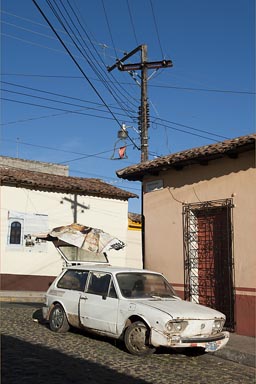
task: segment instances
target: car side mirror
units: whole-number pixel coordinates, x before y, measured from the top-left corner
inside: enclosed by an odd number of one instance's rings
[[[108,295],[104,293],[102,296],[102,299],[105,300],[106,300],[107,296]]]

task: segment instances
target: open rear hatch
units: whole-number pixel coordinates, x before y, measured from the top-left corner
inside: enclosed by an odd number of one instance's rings
[[[67,265],[95,264],[109,264],[106,251],[112,249],[118,250],[123,248],[125,245],[122,241],[100,229],[89,227],[75,223],[70,225],[54,228],[51,232],[43,234],[36,234],[37,238],[52,242]]]

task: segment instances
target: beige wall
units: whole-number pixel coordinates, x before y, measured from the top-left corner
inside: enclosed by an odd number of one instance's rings
[[[127,266],[130,267],[138,268],[142,268],[142,253],[141,230],[128,229],[127,238],[127,245],[126,249],[127,255]]]
[[[154,180],[163,180],[163,189],[144,194],[145,233],[146,253],[146,267],[163,272],[171,282],[182,285],[184,278],[183,253],[182,208],[182,203],[186,203],[232,198],[235,206],[233,210],[234,240],[235,287],[243,287],[256,288],[256,244],[255,239],[256,217],[256,179],[255,160],[251,152],[240,155],[238,159],[232,159],[226,158],[210,162],[207,166],[192,165],[180,171],[173,170],[160,173],[157,177],[144,179],[144,189],[147,182]]]
[[[232,199],[234,206],[232,210],[233,218],[234,287],[235,293],[234,314],[235,330],[238,334],[255,337],[256,307],[256,243],[255,239],[256,227],[256,178],[255,159],[253,151],[241,155],[236,159],[225,158],[209,162],[209,165],[202,166],[198,165],[192,165],[179,171],[171,170],[160,172],[158,176],[143,179],[143,187],[145,192],[148,182],[155,181],[154,185],[164,185],[162,189],[152,191],[144,194],[145,236],[145,267],[164,273],[169,281],[173,284],[178,293],[183,297],[184,289],[184,276],[182,208],[184,203],[195,203],[215,200]]]

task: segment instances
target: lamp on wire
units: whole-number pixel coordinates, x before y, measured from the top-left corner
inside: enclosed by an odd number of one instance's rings
[[[128,157],[126,153],[127,143],[128,134],[127,129],[125,124],[122,124],[121,128],[118,132],[117,134],[117,138],[118,138],[114,145],[114,147],[112,155],[110,159],[112,160],[116,160],[127,159]]]

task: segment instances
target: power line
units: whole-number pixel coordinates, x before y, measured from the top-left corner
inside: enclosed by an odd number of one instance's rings
[[[199,132],[206,133],[209,135],[219,137],[225,139],[229,139],[228,137],[217,135],[208,131],[203,130],[183,124],[172,121],[157,117],[151,116],[151,120],[156,123],[158,121],[173,124]],[[0,81],[4,84],[5,84],[18,87],[36,91],[61,97],[71,99],[78,100],[83,102],[87,102],[91,104],[97,105],[101,105],[101,104],[83,100],[79,98],[69,97],[65,95],[46,91],[30,87],[27,87],[23,85],[13,83],[2,81]],[[87,107],[84,107],[80,105],[72,103],[67,103],[62,101],[50,99],[51,98],[46,98],[19,92],[15,92],[10,90],[3,90],[5,91],[22,95],[41,99],[69,105],[83,107],[82,111],[86,108],[86,109],[90,109],[98,111],[105,113],[107,111],[103,111],[97,108]],[[71,113],[74,111],[65,111]],[[6,124],[0,124],[3,125],[8,125]],[[99,116],[94,116],[97,117]]]
[[[87,107],[72,103],[65,102],[51,99],[34,95],[27,94],[25,93],[19,92],[3,89],[1,89],[2,91],[7,92],[24,96],[31,97],[42,100],[51,101],[55,103],[59,103],[72,106],[78,106],[83,108],[84,109],[98,111],[103,113],[107,113],[107,111],[103,111],[97,108]],[[115,114],[117,115],[124,116],[123,114],[117,113]],[[100,117],[96,115],[95,115],[95,117]],[[17,102],[19,101],[17,100],[16,100]],[[104,117],[103,115],[102,117]]]
[[[157,24],[154,10],[152,2],[152,0],[150,0],[151,7],[154,23],[156,31],[159,44],[160,49],[162,54],[163,59],[164,57],[164,55],[160,39],[158,28]]]
[[[19,143],[20,144],[27,146],[44,149],[60,152],[74,154],[79,155],[83,155],[87,156],[87,154],[82,153],[73,151],[65,150],[59,148],[46,146],[35,144],[28,143],[20,140]],[[6,142],[16,143],[16,141],[12,140],[5,139],[1,139],[1,141]],[[99,158],[106,160],[108,158],[102,157]],[[111,152],[111,150],[107,151],[104,152],[106,153]]]
[[[32,42],[33,41],[26,40],[22,38],[10,35],[5,33],[1,33],[2,37],[3,36],[9,37],[26,43],[28,43],[38,47],[43,48],[56,52],[61,53],[65,55],[68,55],[67,52],[62,51],[58,49],[53,49],[55,48],[48,47],[44,45]]]
[[[167,124],[173,124],[199,132],[208,134],[209,135],[218,137],[223,139],[228,139],[227,137],[215,134],[208,131],[203,130],[199,129],[183,124],[159,118],[160,117],[151,117],[151,119],[155,118],[154,122],[160,126],[161,126],[177,131],[191,135],[215,141],[219,141],[208,137],[197,134],[173,127]],[[1,97],[0,99],[8,101],[13,102],[35,106],[50,109],[62,111],[66,113],[71,113],[84,115],[93,117],[98,118],[102,118],[110,120],[114,120],[110,117],[103,116],[97,115],[84,113],[79,111],[80,110],[66,110],[54,107],[32,103],[16,100],[9,99]],[[162,121],[163,123],[158,122],[156,123],[156,121]],[[5,125],[4,123],[0,125]]]
[[[0,81],[3,84],[5,84],[13,86],[20,88],[32,90],[38,92],[52,95],[65,98],[68,99],[80,101],[85,103],[106,107],[104,106],[106,105],[95,102],[90,101],[75,97],[69,96],[67,96],[63,94],[52,92],[36,88],[30,87],[20,84],[3,81]],[[113,109],[124,110],[121,108],[112,106]],[[130,110],[130,112],[135,112],[131,110]]]
[[[69,110],[62,112],[64,113],[59,113],[48,115],[29,118],[25,119],[20,119],[15,121],[11,121],[3,123],[0,123],[0,126],[12,125],[12,124],[28,122],[29,121],[38,120],[46,118],[55,117],[61,116],[67,114],[76,113],[80,112],[84,110],[84,107],[83,109],[68,111]],[[7,101],[18,102],[20,102],[14,100],[6,99]],[[96,117],[100,117],[98,116],[91,115],[89,116]],[[40,107],[45,107],[43,106],[37,105]],[[48,108],[51,109],[56,109],[54,108]],[[28,103],[27,103],[25,104],[30,104]],[[2,99],[4,100],[3,97]],[[88,113],[87,115],[89,115]]]
[[[38,25],[45,28],[48,28],[48,26],[42,23],[36,22],[34,20],[27,18],[25,18],[15,14],[2,10],[0,10],[1,13],[6,13],[4,14],[10,15],[14,17],[19,19],[24,20],[33,24]],[[103,43],[96,41],[96,39],[94,39],[93,44],[97,45],[100,47],[104,46],[104,48],[111,49],[115,50],[114,49],[114,48]],[[115,49],[121,53],[125,52],[124,51],[123,49],[117,49],[119,48]],[[113,58],[111,59],[115,58],[115,57],[108,55],[108,57]],[[55,30],[62,32],[60,33],[64,33],[64,32],[57,29]]]
[[[80,112],[75,110],[67,110],[59,108],[43,105],[32,103],[16,100],[11,99],[3,97],[0,97],[1,100],[18,103],[20,104],[24,104],[32,106],[40,107],[48,109],[56,110],[66,112],[83,115],[88,116],[89,116],[106,119],[109,120],[116,120],[112,117],[102,116],[85,113]]]
[[[92,83],[79,64],[72,54],[71,52],[64,43],[46,16],[38,5],[35,0],[32,0],[33,2],[37,7],[51,28],[58,38],[61,43],[67,51],[72,59],[75,63],[84,76],[98,96],[105,105],[113,117],[116,122],[118,123],[119,127],[121,127],[121,125],[119,121],[106,103],[96,88]],[[68,34],[71,39],[76,46],[79,51],[83,54],[79,47],[78,47],[76,43],[70,35],[67,29],[58,15],[56,11],[52,5],[49,0],[47,0],[47,2],[53,13]],[[134,145],[138,150],[140,149],[130,136],[127,133],[127,136],[129,139]],[[84,56],[88,64],[91,66],[91,64],[87,57]]]
[[[220,141],[206,136],[205,136],[190,132],[180,129],[173,127],[169,125],[158,123],[158,125],[165,127],[169,129],[184,133],[194,136],[209,140],[216,142],[218,142]]]
[[[35,0],[32,0],[32,1],[35,5],[41,14],[52,30],[55,34],[62,45],[68,53],[71,58],[74,62],[75,64],[83,75],[94,91],[101,100],[106,107],[109,111],[112,116],[119,126],[121,126],[120,122],[118,120],[115,116],[102,97],[98,91],[92,83],[86,74],[65,44],[60,37],[49,20],[43,12]]]
[[[99,59],[102,63],[104,65],[104,69],[106,69],[106,66],[101,56],[98,52],[95,47],[95,45],[92,41],[88,33],[81,22],[77,14],[72,6],[68,0],[68,3],[80,27],[85,34],[90,43],[93,48]],[[112,73],[110,73],[110,75],[124,92],[126,92],[129,98],[128,102],[129,101],[130,103],[130,98],[132,98],[137,102],[137,100],[132,97],[122,85],[117,81],[116,80]],[[105,80],[106,84],[108,81],[105,76],[104,82]],[[112,81],[111,80],[111,85],[115,84]],[[120,90],[119,92],[121,93]],[[82,18],[81,20],[83,20]],[[127,98],[126,99],[127,101]]]
[[[4,24],[20,29],[25,31],[31,33],[41,36],[46,37],[49,39],[51,39],[57,41],[57,39],[55,37],[47,35],[47,34],[42,33],[35,31],[34,30],[19,26],[15,24],[4,21],[2,21],[2,24]]]
[[[256,93],[251,91],[241,91],[222,89],[199,88],[191,87],[185,87],[168,85],[152,84],[148,84],[148,87],[153,88],[166,88],[182,90],[194,91],[213,92],[227,93],[236,94],[244,94],[255,95]],[[84,77],[80,76],[76,76],[58,75],[49,75],[35,74],[13,73],[3,73],[0,75],[4,76],[8,76],[35,77],[40,77],[45,78],[43,77],[56,78],[76,79],[80,79]],[[120,84],[127,85],[137,86],[136,84],[124,82],[120,82]]]
[[[108,29],[110,36],[112,44],[113,45],[116,57],[116,58],[118,57],[116,48],[114,42],[113,37],[112,35],[110,26],[107,15],[104,3],[104,0],[102,0],[102,4],[103,8],[106,21],[108,28]]]
[[[188,128],[195,131],[208,134],[214,136],[218,137],[225,140],[230,139],[230,138],[207,131],[195,128],[196,127],[191,127],[191,126],[179,123],[177,123],[173,121],[166,120],[158,117],[155,117],[155,121],[159,121],[177,125],[186,128]],[[166,126],[163,124],[159,124],[161,125]],[[156,123],[158,124],[160,123]]]
[[[101,81],[113,97],[123,110],[127,113],[127,108],[122,105],[120,97],[118,97],[113,89],[114,88],[123,96],[122,92],[117,88],[115,84],[107,81],[105,73],[100,73],[101,68],[99,66],[99,69],[91,62],[88,53],[85,58],[90,66]],[[83,37],[70,16],[70,12],[68,12],[64,5],[62,5],[69,19],[76,30],[76,33],[73,32],[70,26],[69,27],[75,36],[79,35],[83,43],[86,47],[90,54],[92,58],[95,62],[97,61],[94,55],[89,47],[85,41]],[[68,0],[67,0],[68,4],[78,23],[80,27],[87,37],[98,57],[104,65],[104,71],[106,70],[106,66],[95,48],[87,32],[81,23],[74,9]],[[130,100],[131,96],[130,94],[128,100],[125,96],[125,101],[134,105]],[[63,14],[61,14],[68,26],[68,23]],[[82,48],[83,47],[78,38],[77,39]],[[77,47],[82,54],[83,54],[78,47]],[[66,27],[62,24],[64,28]],[[73,43],[75,41],[72,39]],[[116,83],[120,86],[121,88],[120,84]],[[60,19],[59,21],[62,23]]]
[[[129,0],[127,0],[127,5],[129,14],[130,20],[132,27],[133,32],[135,40],[137,46],[139,46],[139,45],[136,33],[134,24],[132,15],[129,3]]]
[[[237,94],[248,94],[255,95],[255,92],[245,91],[241,91],[225,90],[215,89],[201,88],[189,87],[185,87],[166,85],[152,85],[151,83],[150,87],[159,88],[166,88],[184,90],[193,91],[212,92],[226,93]]]
[[[80,157],[69,160],[64,161],[57,163],[60,164],[64,164],[76,161],[83,160],[87,158],[96,157],[102,154],[106,153],[106,151],[103,151],[101,152],[97,152],[99,153],[89,155],[85,155]],[[107,151],[107,152],[111,152],[109,151]],[[131,143],[130,145],[132,145]],[[110,160],[109,158],[108,160]]]
[[[28,94],[23,92],[19,92],[5,89],[2,88],[1,90],[5,92],[7,92],[24,96],[28,97],[32,97],[36,99],[44,100],[67,105],[81,107],[84,109],[98,111],[104,113],[108,113],[108,111],[102,111],[101,109],[90,107],[88,107],[77,104],[61,101],[39,96]],[[116,115],[125,116],[127,116],[122,114],[116,112]]]
[[[63,149],[58,149],[47,146],[28,143],[19,140],[19,144],[25,145],[27,146],[45,149],[51,150],[57,152],[61,152],[80,155],[83,155],[77,158],[56,163],[57,164],[64,164],[86,159],[93,157],[103,160],[111,160],[110,158],[106,157],[98,156],[104,154],[111,152],[113,152],[113,149],[99,152],[95,154],[86,154],[79,152],[68,151]],[[10,142],[14,143],[14,141],[12,140],[7,140],[5,139],[0,141]],[[125,161],[126,164],[132,164],[131,162]],[[127,147],[131,146],[133,144],[128,144]]]

